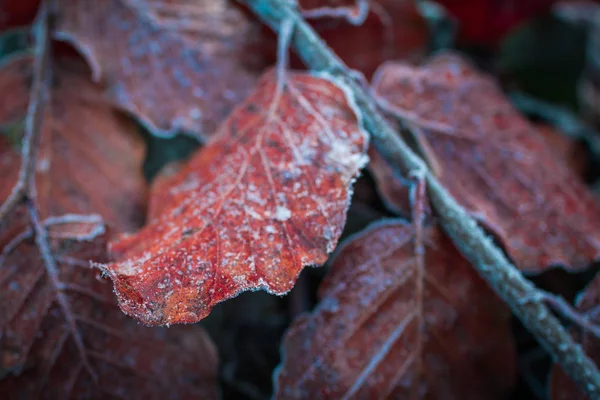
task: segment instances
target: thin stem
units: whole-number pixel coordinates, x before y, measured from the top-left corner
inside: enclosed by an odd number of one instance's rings
[[[294,22],[293,47],[310,69],[329,72],[350,89],[362,114],[364,124],[378,150],[396,171],[406,176],[423,173],[425,178],[430,199],[444,229],[463,254],[477,269],[482,276],[555,360],[591,398],[600,398],[600,373],[597,367],[546,306],[539,290],[517,270],[465,209],[461,207],[428,169],[425,163],[405,144],[397,133],[387,122],[378,110],[372,98],[352,77],[352,73],[306,22],[298,12],[286,2],[278,0],[240,0],[249,6],[259,18],[277,32],[283,20],[290,19]],[[523,298],[531,299],[524,302]]]

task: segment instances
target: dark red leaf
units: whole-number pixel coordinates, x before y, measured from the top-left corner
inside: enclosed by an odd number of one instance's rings
[[[41,1],[39,0],[0,0],[0,32],[12,27],[19,26],[23,26],[29,24],[34,20],[36,13]]]
[[[367,136],[361,129],[351,101],[341,89],[327,79],[300,73],[290,74],[280,93],[275,73],[269,72],[262,78],[253,94],[233,112],[208,145],[202,149],[167,184],[163,181],[151,208],[157,215],[149,216],[149,223],[138,234],[123,237],[112,245],[112,252],[122,261],[105,266],[106,273],[113,279],[122,310],[146,324],[155,325],[197,321],[205,317],[214,305],[243,291],[263,289],[278,295],[291,290],[303,266],[323,264],[335,246],[343,228],[350,199],[351,184],[366,161]]]
[[[103,82],[111,100],[118,106],[132,113],[156,134],[171,135],[180,129],[204,139],[211,136],[233,107],[248,94],[257,77],[250,67],[253,63],[246,48],[256,35],[246,17],[228,0],[201,1],[193,0],[144,0],[133,3],[125,0],[88,1],[83,0],[60,0],[57,38],[73,43],[87,59],[93,71],[94,80]]]
[[[560,367],[555,365],[552,370],[549,382],[550,396],[551,400],[585,400],[589,399]],[[600,302],[600,274],[585,288],[579,296],[576,303],[578,311],[591,323],[596,325],[600,324],[600,313],[598,313]],[[600,339],[589,333],[580,331],[582,329],[573,328],[572,332],[575,339],[582,344],[583,348],[588,356],[598,364],[600,361]]]
[[[481,74],[456,56],[437,56],[422,68],[390,63],[383,66],[375,78],[374,89],[385,108],[407,121],[420,131],[423,139],[428,143],[442,183],[461,204],[501,239],[508,253],[522,270],[529,272],[539,272],[552,265],[560,264],[570,269],[584,268],[600,256],[600,234],[594,221],[600,221],[600,206],[576,174],[546,142],[543,135],[514,109],[491,79]],[[386,179],[381,185],[398,184]]]
[[[323,399],[327,398],[346,399],[504,399],[514,384],[516,374],[515,351],[507,311],[490,289],[438,228],[425,228],[423,243],[425,250],[423,261],[416,254],[416,241],[413,226],[391,221],[377,224],[344,243],[333,260],[330,273],[320,288],[320,302],[314,311],[295,320],[286,335],[283,348],[283,363],[277,375],[276,397],[282,399]]]
[[[51,100],[43,119],[42,145],[36,171],[37,202],[50,253],[44,261],[38,242],[33,240],[32,221],[24,204],[0,224],[0,385],[0,398],[50,398],[54,399],[115,397],[137,399],[164,398],[217,398],[216,370],[217,360],[216,353],[205,332],[199,328],[186,330],[152,330],[144,328],[120,312],[109,281],[102,279],[89,261],[107,262],[106,234],[102,234],[102,219],[90,213],[101,213],[111,229],[118,232],[136,229],[140,225],[146,196],[146,186],[141,171],[145,147],[133,123],[113,111],[98,89],[85,78],[85,69],[76,59],[55,70]],[[24,117],[32,71],[30,57],[12,59],[0,71],[0,88],[11,87],[4,97],[15,103],[0,105],[0,127],[17,119]],[[5,200],[17,178],[20,161],[20,150],[3,135],[0,140],[0,202]]]
[[[459,26],[459,42],[466,44],[471,44],[494,47],[512,28],[527,20],[550,10],[555,0],[437,0],[436,2],[444,6],[452,16],[457,19]]]

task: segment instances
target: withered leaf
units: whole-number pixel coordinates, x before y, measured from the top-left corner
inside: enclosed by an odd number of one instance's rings
[[[383,106],[393,114],[399,115],[417,130],[427,142],[438,166],[439,179],[455,198],[499,238],[519,268],[527,272],[539,272],[552,265],[560,264],[570,269],[583,268],[600,256],[600,234],[594,221],[600,221],[600,206],[578,176],[548,144],[541,133],[512,107],[494,82],[455,55],[443,55],[434,58],[424,66],[417,68],[397,63],[384,64],[375,76],[374,90]]]
[[[161,180],[162,190],[158,191],[158,206],[152,206],[148,224],[137,234],[123,237],[112,245],[111,250],[122,261],[103,267],[113,280],[122,310],[149,325],[195,322],[205,317],[214,305],[243,291],[263,289],[278,295],[291,290],[303,266],[323,264],[335,246],[343,228],[350,199],[350,186],[366,160],[367,136],[360,127],[351,100],[331,81],[308,74],[290,73],[283,87],[278,86],[276,74],[270,71],[262,78],[253,94],[233,112],[208,145],[202,149],[166,184]]]
[[[41,216],[39,221],[29,218],[27,204],[20,205],[5,221],[0,221],[0,398],[104,398],[113,397],[137,399],[164,398],[217,398],[216,353],[204,330],[149,330],[120,312],[109,280],[102,279],[88,262],[107,262],[107,234],[103,234],[103,220],[95,213],[101,213],[111,231],[131,231],[140,225],[146,197],[146,186],[141,171],[144,154],[143,140],[137,136],[135,124],[114,112],[99,90],[87,81],[84,65],[72,59],[56,69],[51,97],[44,116],[40,154],[36,164],[37,205]],[[26,104],[32,72],[32,60],[28,57],[20,57],[3,66],[0,72],[0,87],[11,85],[13,91],[4,94],[19,104]],[[20,161],[20,150],[0,135],[0,202],[6,198],[17,178]],[[33,220],[41,224],[46,234],[50,254],[43,253],[31,229]],[[15,118],[17,110],[1,107],[0,125]]]
[[[282,351],[283,362],[276,376],[276,397],[282,399],[308,398],[365,399],[504,399],[509,392],[516,377],[515,352],[507,311],[491,290],[437,227],[425,228],[423,238],[424,258],[417,257],[415,227],[396,221],[378,223],[348,240],[340,248],[333,259],[330,272],[319,290],[320,302],[312,313],[297,318],[286,334]]]
[[[173,1],[157,0],[109,0],[105,1],[59,0],[59,13],[56,37],[74,44],[87,59],[92,68],[94,79],[103,82],[112,101],[138,118],[155,133],[161,135],[172,135],[179,129],[203,138],[208,138],[236,104],[246,96],[256,81],[256,75],[251,70],[254,64],[246,48],[255,35],[247,17],[228,0],[177,0]]]
[[[559,366],[555,365],[552,370],[549,381],[550,397],[553,400],[585,400],[590,399],[578,387],[569,376],[565,374]],[[600,275],[597,275],[580,294],[576,302],[577,309],[590,323],[598,325],[600,322],[599,304],[600,306]],[[600,362],[600,340],[592,334],[587,332],[582,332],[581,328],[572,328],[572,333],[574,337],[583,347],[587,355],[597,363]]]

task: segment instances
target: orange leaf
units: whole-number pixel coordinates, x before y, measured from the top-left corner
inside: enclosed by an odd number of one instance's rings
[[[360,127],[352,105],[343,91],[328,80],[307,74],[290,74],[280,93],[275,73],[269,72],[262,78],[253,94],[235,110],[207,146],[202,149],[167,184],[161,180],[160,206],[153,206],[149,224],[137,234],[123,237],[112,245],[112,251],[123,261],[103,267],[113,280],[123,311],[149,325],[195,322],[205,317],[215,304],[246,290],[263,289],[278,295],[291,290],[303,266],[323,264],[335,246],[343,228],[350,199],[350,186],[366,160],[367,136]]]
[[[513,385],[516,375],[516,355],[507,311],[486,284],[437,227],[425,228],[423,243],[425,250],[423,263],[415,253],[416,243],[414,228],[400,222],[391,221],[376,224],[345,242],[332,261],[331,270],[320,288],[320,302],[314,311],[295,320],[284,339],[282,364],[277,375],[276,397],[283,399],[307,398],[366,399],[408,398],[433,399],[504,399]]]
[[[178,129],[205,139],[210,136],[234,106],[247,95],[256,80],[256,75],[248,69],[253,62],[247,54],[247,46],[255,35],[247,18],[227,0],[198,1],[194,0],[145,0],[133,2],[126,0],[89,1],[83,0],[60,0],[57,37],[74,45],[87,59],[93,71],[94,80],[101,81],[106,87],[109,96],[116,105],[133,114],[153,132],[160,135],[173,135]]]
[[[156,398],[217,398],[216,353],[203,329],[162,331],[145,329],[121,313],[114,298],[111,285],[89,266],[90,261],[107,262],[106,234],[102,234],[102,219],[92,213],[101,213],[113,231],[135,230],[140,224],[146,196],[146,185],[140,169],[144,158],[144,146],[133,123],[114,112],[98,90],[84,76],[86,68],[72,58],[65,67],[58,67],[53,80],[52,103],[47,105],[42,128],[42,145],[36,168],[37,200],[50,254],[43,254],[33,236],[27,205],[20,205],[0,226],[0,398],[103,398],[115,396],[136,399]],[[29,56],[14,59],[0,69],[0,88],[12,88],[2,96],[15,102],[8,108],[0,104],[0,127],[18,117],[24,118],[33,65]],[[0,135],[0,200],[4,202],[17,178],[20,161],[19,151]]]
[[[426,65],[419,68],[391,63],[383,65],[376,75],[374,89],[383,106],[420,130],[430,146],[439,168],[439,179],[452,195],[501,240],[510,256],[521,269],[528,272],[540,272],[552,265],[561,264],[571,269],[583,268],[600,256],[600,236],[594,221],[600,221],[600,207],[578,176],[546,142],[543,135],[514,109],[491,79],[480,74],[456,56],[448,55],[435,57]],[[384,186],[391,181],[381,181]]]

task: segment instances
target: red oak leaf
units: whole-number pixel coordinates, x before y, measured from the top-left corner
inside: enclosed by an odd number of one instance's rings
[[[135,235],[123,237],[112,245],[111,251],[122,261],[103,267],[113,281],[123,311],[149,325],[195,322],[205,317],[214,305],[243,291],[263,289],[278,295],[291,290],[303,266],[323,264],[335,246],[343,228],[350,199],[350,186],[366,160],[367,136],[360,127],[350,98],[331,81],[308,74],[292,73],[280,87],[275,73],[269,72],[262,78],[253,94],[232,113],[207,146],[202,149],[173,177],[160,183],[159,206],[150,207],[158,215],[150,215],[148,225]]]
[[[250,69],[254,65],[245,48],[255,35],[247,18],[228,0],[205,1],[189,0],[144,0],[140,1],[122,0],[90,1],[82,0],[60,0],[56,36],[78,48],[92,66],[94,81],[103,81],[109,96],[115,104],[139,118],[153,132],[160,135],[171,135],[180,129],[202,138],[208,138],[236,104],[248,94],[257,77]]]
[[[114,397],[137,399],[170,398],[217,398],[216,353],[205,332],[199,328],[175,331],[146,329],[120,312],[110,282],[100,278],[98,272],[89,265],[90,261],[107,262],[107,255],[103,221],[97,213],[101,213],[111,229],[119,232],[136,229],[140,224],[146,196],[146,186],[141,171],[145,147],[134,124],[113,111],[98,89],[88,82],[84,66],[72,59],[55,71],[50,103],[46,107],[42,124],[42,146],[36,165],[36,198],[18,206],[0,225],[0,398],[53,398],[57,399]],[[18,115],[17,105],[21,106],[21,119],[25,116],[29,87],[32,80],[32,65],[30,57],[19,57],[0,68],[0,88],[11,87],[8,98],[14,101],[13,106],[0,105],[0,126],[13,122]],[[7,198],[17,178],[21,161],[19,149],[0,135],[0,202]]]
[[[381,67],[374,80],[374,90],[382,106],[392,114],[400,116],[417,130],[429,146],[440,180],[453,196],[502,241],[508,253],[522,270],[529,272],[539,272],[552,265],[560,264],[570,269],[583,268],[600,256],[600,236],[594,221],[600,221],[600,206],[576,174],[546,142],[543,135],[513,108],[494,82],[474,69],[455,55],[437,56],[423,67],[417,68],[406,65],[390,63]]]
[[[551,400],[584,400],[589,399],[560,367],[555,365],[553,369],[549,380],[550,396]],[[578,311],[591,323],[596,325],[600,324],[600,315],[599,311],[600,299],[600,275],[597,275],[579,296],[576,303]],[[588,356],[597,363],[600,362],[600,339],[592,334],[573,327],[572,332],[576,340],[581,343]]]
[[[307,398],[370,399],[504,399],[516,378],[515,349],[510,329],[508,312],[486,284],[437,227],[425,228],[423,240],[424,258],[417,257],[417,240],[413,227],[400,222],[390,221],[377,224],[350,239],[341,246],[333,260],[330,273],[325,279],[319,291],[320,302],[314,311],[295,320],[285,336],[283,348],[283,362],[276,376],[276,397],[283,399]]]

